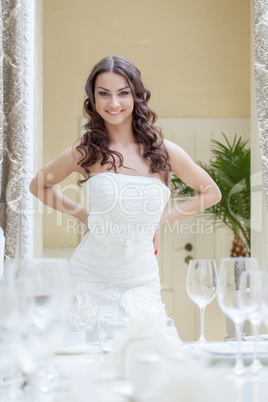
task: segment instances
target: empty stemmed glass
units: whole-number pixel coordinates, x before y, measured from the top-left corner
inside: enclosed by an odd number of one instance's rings
[[[49,371],[54,371],[52,364],[52,358],[56,350],[60,345],[68,325],[67,318],[71,300],[71,290],[70,281],[68,260],[64,259],[36,259],[26,262],[24,275],[30,279],[31,283],[33,300],[32,320],[36,331],[44,341],[42,351],[39,355],[40,362],[45,365],[47,373],[47,378],[53,377]],[[41,388],[50,389],[49,382]]]
[[[37,328],[41,331],[46,328],[51,323],[56,325],[61,324],[66,320],[66,316],[70,305],[71,295],[70,280],[69,273],[68,260],[62,259],[34,259],[25,263],[25,270],[24,275],[30,280],[34,299],[34,317]]]
[[[9,362],[4,362],[4,367],[8,368],[6,373],[7,387],[3,390],[4,394],[0,396],[0,401],[2,396],[6,398],[5,400],[22,398],[24,394],[26,384],[33,379],[31,375],[35,370],[35,355],[32,347],[34,340],[34,336],[31,325],[32,298],[29,295],[29,282],[24,278],[12,283],[5,281],[0,282],[0,341],[9,358]]]
[[[200,310],[200,337],[198,341],[199,344],[207,343],[204,335],[204,314],[206,306],[215,298],[217,289],[217,275],[216,264],[214,260],[204,259],[197,260],[190,260],[187,273],[187,292],[190,298],[199,306]]]
[[[15,309],[12,313],[12,317],[16,317],[14,324],[17,330],[12,332],[17,336],[11,348],[18,366],[27,378],[25,382],[28,386],[24,391],[33,393],[35,387],[36,393],[40,392],[40,388],[48,392],[55,387],[48,380],[49,370],[51,370],[51,362],[55,351],[62,341],[67,324],[67,315],[69,310],[71,295],[68,260],[62,259],[36,259],[28,261],[16,260],[7,265],[7,282],[10,289],[15,289],[17,297],[12,296],[14,301],[19,297],[20,316],[23,311],[22,321],[19,319]],[[38,377],[42,378],[42,385],[37,383]],[[46,370],[46,375],[40,376],[42,370]],[[9,343],[13,338],[10,337]],[[22,311],[23,304],[25,307]],[[28,308],[26,302],[29,304]]]
[[[240,291],[240,282],[242,272],[258,271],[258,264],[256,258],[224,258],[221,262],[219,274],[219,285],[217,298],[219,306],[224,314],[234,322],[237,342],[237,349],[236,362],[233,372],[241,376],[245,371],[241,350],[242,330],[246,317],[246,312],[241,307],[239,303]]]
[[[268,270],[264,270],[262,276],[262,283],[263,291],[262,306],[263,322],[268,332]]]
[[[240,294],[239,301],[240,307],[245,313],[247,318],[250,322],[253,328],[255,339],[255,347],[254,352],[253,361],[250,367],[250,371],[255,374],[260,372],[264,367],[260,361],[258,350],[258,345],[259,329],[262,322],[264,318],[267,308],[267,300],[266,293],[268,289],[267,287],[268,281],[268,272],[257,271],[255,272],[243,272],[241,276],[240,287]]]

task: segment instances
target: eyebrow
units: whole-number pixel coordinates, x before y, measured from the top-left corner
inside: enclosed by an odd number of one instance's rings
[[[109,90],[101,86],[100,86],[96,89],[102,89],[108,92],[111,92]],[[129,86],[126,86],[118,90],[116,91],[119,92],[123,90],[128,88],[129,90]]]

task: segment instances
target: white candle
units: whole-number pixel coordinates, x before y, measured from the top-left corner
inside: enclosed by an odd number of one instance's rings
[[[4,273],[4,260],[5,242],[5,238],[3,229],[0,226],[0,280],[3,279]]]

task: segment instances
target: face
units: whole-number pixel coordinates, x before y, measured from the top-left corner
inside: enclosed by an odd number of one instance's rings
[[[130,88],[128,85],[126,78],[119,74],[111,72],[106,72],[98,75],[95,82],[95,104],[97,113],[102,117],[106,125],[119,125],[133,122],[132,121],[132,115],[134,104],[133,96]]]

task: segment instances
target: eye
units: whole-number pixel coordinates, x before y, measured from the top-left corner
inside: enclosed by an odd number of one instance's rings
[[[97,92],[102,96],[108,96],[109,94],[108,93],[104,91],[99,91],[101,92]]]
[[[127,91],[126,91],[119,92],[121,93],[119,94],[124,96],[129,94],[129,92]]]

